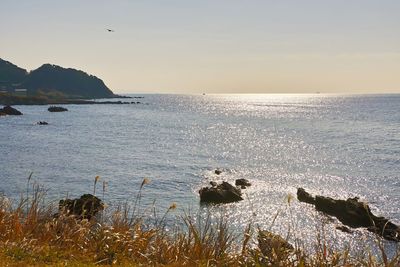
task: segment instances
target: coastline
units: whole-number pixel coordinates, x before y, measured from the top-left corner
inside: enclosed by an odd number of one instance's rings
[[[94,99],[85,99],[63,98],[51,98],[43,96],[17,96],[2,94],[0,94],[0,104],[3,105],[57,105],[76,104],[80,105],[101,104],[142,104],[138,101],[109,101],[111,100],[103,101],[97,101]],[[109,99],[115,98],[116,99],[123,99],[144,98],[142,97],[136,97],[115,95]]]

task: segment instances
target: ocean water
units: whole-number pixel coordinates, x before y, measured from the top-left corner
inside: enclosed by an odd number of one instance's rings
[[[346,234],[334,229],[339,223],[316,212],[312,206],[298,202],[295,196],[298,187],[303,187],[312,193],[338,198],[359,197],[370,205],[375,214],[390,218],[395,223],[400,224],[400,95],[188,95],[145,95],[139,105],[65,105],[70,111],[62,113],[49,113],[46,106],[15,106],[25,115],[0,117],[0,191],[8,197],[17,199],[26,191],[27,177],[33,172],[31,183],[36,182],[48,189],[48,198],[55,201],[66,196],[77,197],[84,193],[92,193],[94,177],[98,174],[101,178],[96,191],[111,206],[124,202],[133,203],[143,178],[147,177],[150,181],[143,189],[141,206],[148,207],[153,203],[162,214],[173,202],[179,207],[168,215],[172,217],[189,211],[202,214],[209,210],[214,217],[225,216],[234,229],[241,229],[249,223],[288,236],[290,240],[315,240],[317,233],[323,231],[334,246],[351,245],[356,248],[362,239],[374,243],[374,237],[364,229],[358,229],[352,234]],[[212,181],[234,181],[239,178],[246,178],[254,184],[244,191],[245,200],[237,203],[213,206],[203,206],[199,204],[198,190]],[[397,245],[386,241],[387,251],[394,251]],[[224,171],[219,177],[213,172],[217,167]],[[106,192],[102,191],[102,181],[108,181]],[[37,121],[47,121],[50,125],[38,126]]]

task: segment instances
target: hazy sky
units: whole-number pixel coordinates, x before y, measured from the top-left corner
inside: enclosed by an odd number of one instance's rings
[[[400,0],[264,0],[260,1],[246,0],[157,0],[106,0],[71,0],[65,1],[43,0],[0,0],[0,57],[29,70],[34,69],[45,63],[49,63],[81,69],[102,79],[113,91],[121,93],[128,92],[225,93],[271,93],[324,92],[344,93],[385,92],[400,92]],[[113,33],[106,32],[106,28],[115,29]]]

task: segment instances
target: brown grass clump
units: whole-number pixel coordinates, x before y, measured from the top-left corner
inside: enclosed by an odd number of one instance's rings
[[[169,212],[176,209],[176,204],[172,204],[162,217],[149,226],[142,222],[146,219],[139,216],[135,206],[131,212],[127,205],[118,207],[111,211],[91,220],[81,220],[65,214],[53,215],[57,212],[52,205],[44,205],[44,190],[35,185],[33,193],[20,201],[15,207],[5,198],[0,198],[0,266],[84,266],[107,265],[136,266],[302,266],[400,266],[400,254],[389,260],[382,249],[382,261],[370,255],[359,257],[351,256],[349,250],[333,251],[320,239],[315,242],[315,253],[307,254],[297,246],[293,247],[288,245],[285,240],[267,231],[255,230],[251,224],[246,228],[242,236],[234,235],[224,218],[215,221],[209,216],[195,220],[189,215],[181,217],[181,227],[176,227],[167,232],[165,220]],[[147,182],[147,178],[141,185],[139,195]],[[135,202],[140,203],[140,194]],[[256,234],[259,242],[255,241]]]

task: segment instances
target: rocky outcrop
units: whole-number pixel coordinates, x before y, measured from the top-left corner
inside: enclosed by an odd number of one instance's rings
[[[49,112],[64,112],[69,110],[63,107],[54,106],[50,106],[48,109]]]
[[[10,106],[6,106],[2,109],[0,109],[0,113],[2,113],[6,115],[24,115],[21,112],[14,108]]]
[[[364,227],[388,240],[399,242],[400,240],[400,227],[391,222],[387,218],[375,216],[371,211],[369,206],[365,202],[360,202],[358,198],[349,198],[346,200],[337,200],[329,197],[319,196],[318,195],[314,198],[303,189],[299,187],[297,194],[299,201],[309,203],[315,205],[316,210],[335,217],[345,225],[355,228]]]
[[[264,255],[265,256],[269,256],[273,254],[273,253],[278,256],[280,255],[282,256],[294,250],[294,247],[287,241],[279,235],[272,233],[273,232],[259,230],[258,237],[258,245],[260,249],[260,250]]]
[[[74,199],[67,199],[59,201],[59,212],[64,214],[73,215],[80,219],[86,219],[90,220],[94,216],[100,211],[104,209],[104,205],[102,201],[94,195],[88,194],[83,194],[80,198]]]
[[[297,197],[299,201],[304,202],[315,205],[315,198],[307,192],[302,188],[298,188],[297,193]]]
[[[244,199],[241,196],[242,194],[240,189],[226,182],[222,182],[221,184],[217,185],[216,186],[214,183],[212,187],[205,187],[199,190],[200,197],[200,201],[202,202],[209,203],[227,203],[236,202]]]
[[[247,188],[245,187],[251,186],[251,182],[250,184],[249,180],[241,178],[242,179],[238,179],[235,181],[235,185],[237,186],[241,186],[242,189]]]

